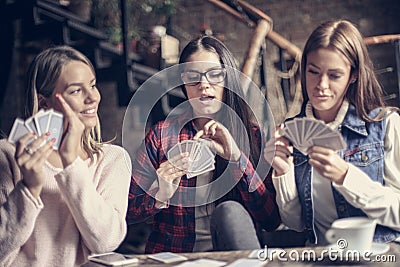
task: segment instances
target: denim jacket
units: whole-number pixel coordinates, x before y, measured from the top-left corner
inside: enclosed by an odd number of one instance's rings
[[[338,153],[346,161],[356,166],[366,173],[367,173],[371,180],[384,184],[383,176],[384,164],[384,141],[386,129],[385,128],[385,120],[377,122],[368,123],[363,121],[357,117],[356,110],[354,106],[350,104],[343,123],[338,127],[347,145],[347,149]],[[314,225],[314,218],[312,196],[311,166],[308,162],[308,156],[303,154],[294,148],[294,163],[295,169],[296,185],[302,209],[302,215],[310,242],[316,243],[316,235]],[[346,201],[344,197],[332,186],[332,189],[337,213],[339,218],[359,216],[367,216],[361,209],[356,208]],[[394,240],[400,236],[400,232],[381,225],[377,225],[374,236],[374,242],[389,242]],[[373,118],[380,111],[374,109],[369,115]],[[305,117],[305,112],[304,107],[301,112],[297,117]]]

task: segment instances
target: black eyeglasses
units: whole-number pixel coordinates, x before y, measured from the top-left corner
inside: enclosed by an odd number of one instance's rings
[[[223,82],[226,76],[226,69],[224,68],[220,68],[216,69],[212,69],[205,72],[200,72],[193,70],[188,71],[181,73],[181,78],[185,85],[194,86],[200,83],[203,76],[205,77],[207,81],[211,84],[217,84]]]

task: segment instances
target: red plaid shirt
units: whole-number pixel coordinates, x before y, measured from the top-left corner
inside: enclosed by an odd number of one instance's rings
[[[129,225],[153,218],[153,229],[146,245],[146,253],[155,253],[163,251],[182,252],[192,252],[196,237],[195,230],[195,207],[186,204],[191,199],[188,195],[188,188],[196,187],[196,176],[188,180],[185,176],[180,180],[180,185],[174,196],[186,205],[171,205],[163,209],[158,209],[154,206],[155,202],[154,196],[158,189],[156,171],[161,163],[167,160],[166,153],[173,145],[184,140],[191,140],[196,132],[192,121],[186,124],[185,115],[178,119],[161,122],[151,128],[138,152],[133,166],[129,197],[129,206],[127,214],[127,221]],[[270,176],[262,180],[255,171],[251,163],[243,153],[240,160],[233,164],[232,176],[237,182],[235,186],[240,193],[238,199],[234,199],[242,204],[251,215],[256,224],[257,228],[261,227],[267,230],[274,230],[280,223],[280,219],[277,205],[275,199],[276,194]],[[249,192],[249,184],[256,185],[256,190]],[[255,132],[260,136],[259,128],[255,128]]]

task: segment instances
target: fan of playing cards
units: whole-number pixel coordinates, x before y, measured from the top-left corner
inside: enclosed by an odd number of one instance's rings
[[[285,126],[282,130],[282,134],[290,140],[294,146],[301,152],[306,155],[309,147],[314,146],[319,146],[329,148],[336,151],[345,149],[346,145],[340,132],[332,129],[323,122],[318,120],[307,118],[296,118],[292,120],[285,123]]]
[[[189,152],[189,164],[188,169],[187,178],[191,178],[193,177],[209,171],[214,170],[215,166],[214,165],[215,161],[214,160],[215,154],[211,150],[205,143],[204,140],[198,139],[200,140],[185,140],[175,145],[169,150],[167,155],[169,160],[170,159],[177,155],[185,152]]]
[[[49,132],[50,134],[47,139],[48,140],[55,138],[55,142],[52,147],[57,150],[60,144],[62,132],[63,132],[63,114],[56,112],[52,109],[50,109],[45,111],[41,110],[33,116],[24,121],[23,119],[17,118],[14,123],[11,130],[8,140],[11,143],[15,144],[21,137],[30,132],[34,132],[37,137]],[[32,142],[33,140],[29,141]]]

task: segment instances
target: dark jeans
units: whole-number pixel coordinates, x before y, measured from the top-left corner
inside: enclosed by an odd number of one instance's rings
[[[214,250],[218,251],[235,250],[248,250],[259,249],[260,245],[253,222],[249,214],[240,203],[233,201],[226,201],[217,206],[212,214],[210,224],[210,228]]]

